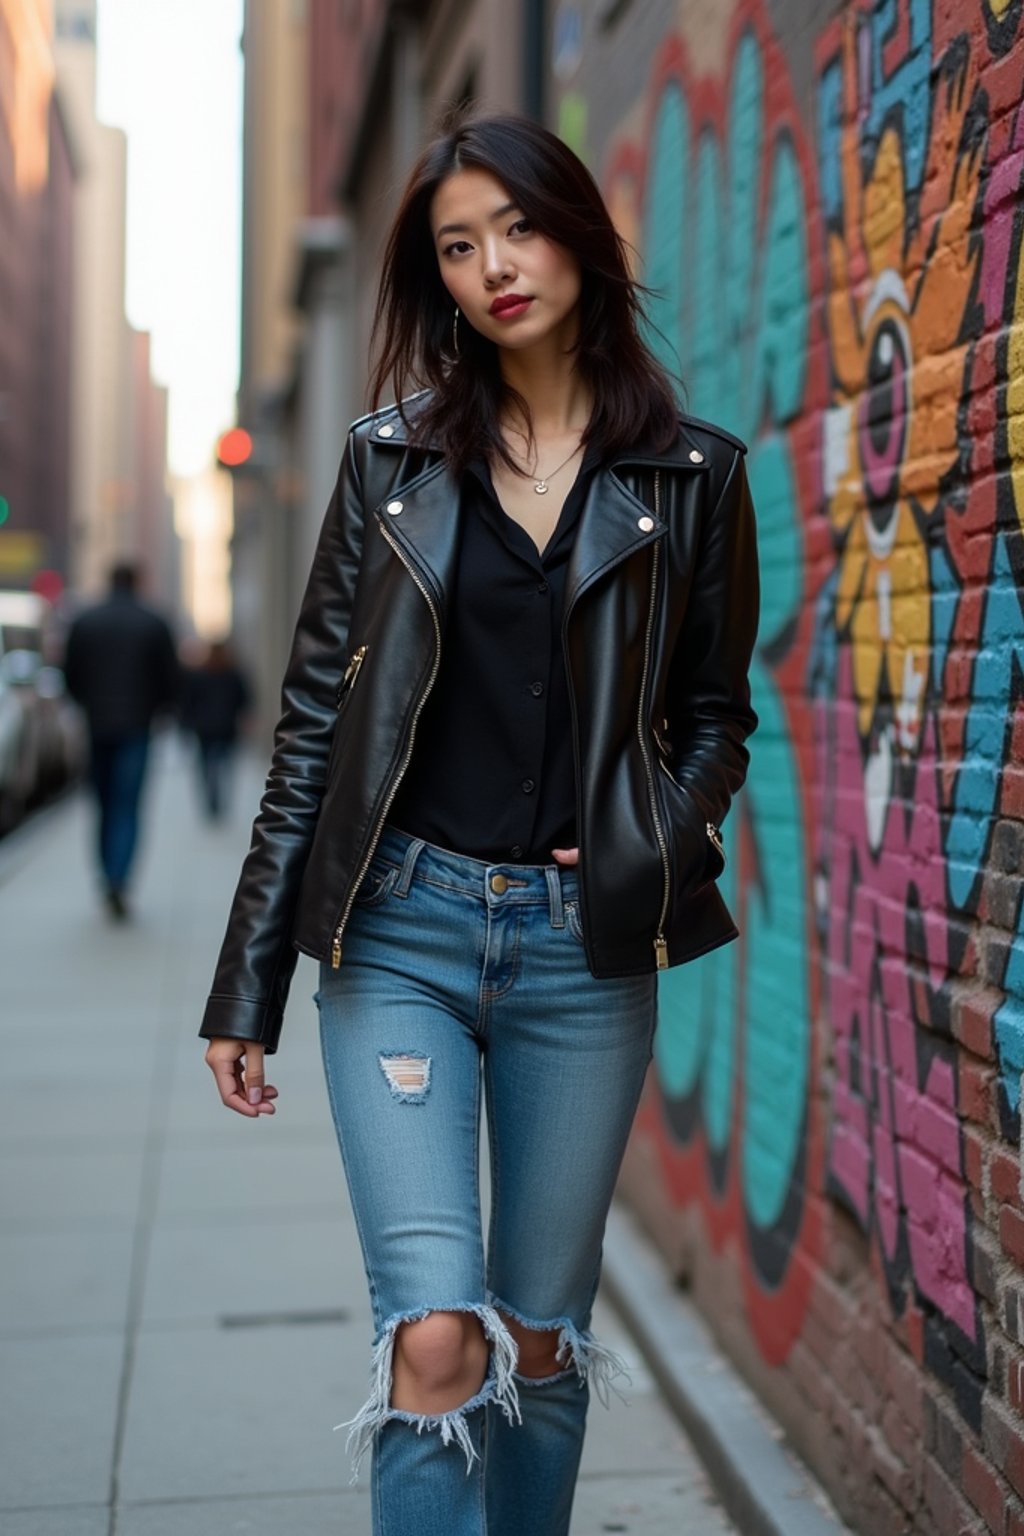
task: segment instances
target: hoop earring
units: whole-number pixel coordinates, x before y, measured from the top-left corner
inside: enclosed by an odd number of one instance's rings
[[[460,351],[458,339],[458,331],[459,309],[458,305],[455,306],[452,328],[452,346],[454,355],[456,358],[460,356]]]

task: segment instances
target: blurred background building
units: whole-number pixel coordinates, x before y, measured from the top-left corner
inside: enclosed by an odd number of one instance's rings
[[[69,586],[84,594],[98,590],[113,559],[126,555],[143,560],[152,592],[168,606],[178,607],[178,565],[166,478],[166,394],[151,381],[147,336],[132,331],[125,317],[125,137],[96,119],[96,3],[88,0],[1,0],[0,15],[0,488],[0,586],[35,587],[53,594]]]
[[[72,223],[74,255],[71,268],[72,364],[70,372],[70,548],[64,574],[82,595],[100,590],[112,561],[128,556],[142,561],[151,594],[174,612],[179,608],[179,580],[166,464],[167,394],[151,381],[148,337],[132,330],[125,316],[126,183],[127,144],[123,131],[100,123],[96,117],[97,0],[56,0],[54,50],[56,86],[65,107],[77,158]]]
[[[71,538],[70,493],[71,409],[69,383],[72,331],[74,228],[72,213],[77,162],[65,99],[57,88],[52,44],[50,7],[46,0],[1,0],[0,11],[0,585],[25,583],[47,565],[67,573]]]

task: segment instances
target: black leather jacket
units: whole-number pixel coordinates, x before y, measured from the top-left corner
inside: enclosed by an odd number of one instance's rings
[[[624,451],[594,474],[581,514],[567,581],[563,635],[570,686],[577,787],[582,925],[588,966],[597,978],[643,973],[689,960],[737,936],[737,930],[714,882],[726,862],[719,828],[747,770],[745,739],[756,725],[746,676],[757,627],[759,589],[754,520],[741,443],[717,428],[682,415],[678,440],[668,452]],[[309,577],[283,686],[283,704],[267,785],[238,885],[200,1034],[254,1040],[274,1051],[297,951],[341,964],[345,924],[413,748],[416,724],[439,668],[459,527],[459,496],[438,446],[410,447],[408,427],[395,406],[353,424]],[[416,397],[404,407],[410,423],[415,419]]]

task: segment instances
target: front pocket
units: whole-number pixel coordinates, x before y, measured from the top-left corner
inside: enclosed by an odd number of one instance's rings
[[[362,907],[374,907],[384,902],[392,892],[397,882],[399,871],[394,867],[371,867],[360,884],[354,900],[354,905]]]
[[[564,903],[564,910],[567,928],[571,935],[582,947],[585,943],[578,901],[570,900]]]

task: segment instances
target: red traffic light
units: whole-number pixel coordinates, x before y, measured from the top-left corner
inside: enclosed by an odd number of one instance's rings
[[[245,463],[250,459],[253,449],[253,442],[249,432],[237,427],[223,433],[218,440],[217,449],[217,458],[220,464],[228,468],[235,468]]]
[[[62,575],[56,570],[45,568],[37,571],[30,582],[31,590],[37,593],[50,603],[56,604],[64,589],[64,583]]]

